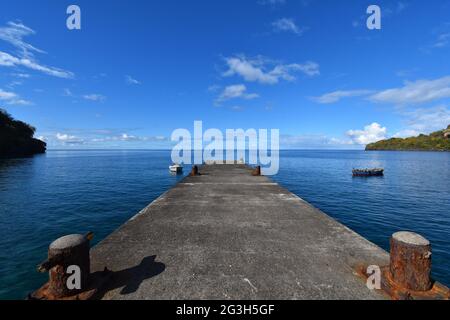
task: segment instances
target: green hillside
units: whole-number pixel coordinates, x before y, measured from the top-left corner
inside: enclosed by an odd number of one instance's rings
[[[4,110],[0,108],[0,157],[18,157],[29,156],[40,153],[45,153],[46,149],[46,143],[40,140],[33,138],[35,132],[35,128],[23,122],[14,119]]]
[[[411,151],[450,151],[450,124],[446,129],[432,133],[429,135],[420,135],[417,137],[412,137],[403,139],[399,138],[395,138],[384,140],[374,143],[367,145],[366,149],[367,151],[376,150],[388,150]]]

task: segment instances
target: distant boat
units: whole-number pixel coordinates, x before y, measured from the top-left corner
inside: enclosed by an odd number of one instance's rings
[[[183,167],[182,166],[178,164],[176,164],[169,166],[169,168],[170,172],[177,173],[181,173],[183,169]]]
[[[370,169],[353,169],[353,176],[360,177],[382,176],[384,175],[384,169],[380,168],[374,168]]]

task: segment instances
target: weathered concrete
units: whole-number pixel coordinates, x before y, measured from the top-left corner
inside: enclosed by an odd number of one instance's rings
[[[368,289],[363,280],[356,275],[355,266],[359,264],[389,265],[389,257],[386,252],[334,220],[266,177],[252,176],[250,168],[242,165],[213,165],[200,168],[200,176],[188,177],[160,197],[136,216],[91,250],[92,271],[102,271],[105,266],[116,272],[108,289],[100,297],[107,299],[384,299],[383,295]]]

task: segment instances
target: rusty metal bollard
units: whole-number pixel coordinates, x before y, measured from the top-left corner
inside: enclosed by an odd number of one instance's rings
[[[393,234],[390,240],[390,263],[380,267],[380,289],[390,296],[393,300],[450,300],[450,289],[444,285],[436,281],[431,278],[432,257],[431,246],[430,242],[422,236],[416,233],[403,231]],[[368,265],[357,265],[357,272],[367,280],[374,273],[369,273]]]
[[[416,291],[427,291],[432,288],[431,273],[431,267],[432,263],[431,254],[431,245],[429,241],[420,235],[412,232],[397,232],[392,237],[390,241],[391,248],[390,255],[390,271],[393,281],[398,285],[409,290]]]
[[[261,166],[257,166],[252,172],[252,175],[255,176],[261,176]]]
[[[199,175],[199,170],[197,165],[194,165],[192,168],[190,175],[191,176],[195,176]]]
[[[48,296],[58,299],[73,296],[87,289],[89,284],[90,266],[90,241],[94,237],[91,232],[86,235],[81,235],[77,234],[65,236],[56,240],[49,246],[48,255],[48,259],[38,266],[38,272],[44,272],[49,271]],[[68,266],[79,266],[81,273],[81,290],[69,289],[67,285],[67,281],[71,274],[67,273]]]

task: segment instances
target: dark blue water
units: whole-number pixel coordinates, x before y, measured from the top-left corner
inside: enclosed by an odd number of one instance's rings
[[[50,151],[45,155],[27,159],[0,160],[0,299],[21,299],[47,280],[47,276],[35,272],[35,266],[46,258],[48,243],[64,234],[94,232],[97,243],[183,177],[170,175],[167,168],[170,161],[170,151]],[[430,239],[433,245],[434,278],[450,286],[450,153],[334,151],[283,151],[281,155],[280,173],[274,179],[287,188],[370,240],[387,249],[390,235],[398,230],[410,230],[418,232]],[[352,178],[351,171],[352,167],[383,167],[387,170],[384,178]]]

